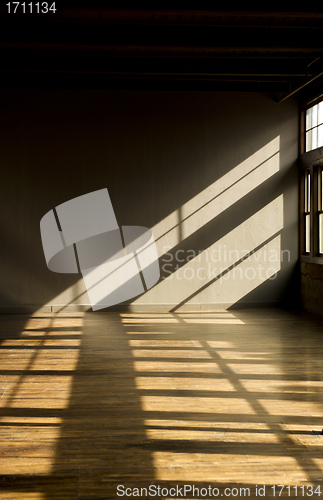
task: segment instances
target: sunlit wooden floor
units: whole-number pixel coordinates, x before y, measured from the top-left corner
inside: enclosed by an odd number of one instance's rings
[[[141,488],[164,488],[163,493],[149,498],[182,498],[172,488],[187,486],[186,498],[193,498],[188,487],[196,487],[194,498],[215,498],[205,489],[219,488],[219,496],[235,497],[248,496],[239,488],[250,488],[249,498],[259,498],[255,488],[265,487],[266,497],[273,497],[272,485],[284,485],[283,497],[288,495],[287,485],[291,485],[290,496],[304,497],[319,485],[323,494],[323,321],[304,315],[268,309],[260,310],[165,314],[70,313],[0,316],[0,403],[1,438],[0,443],[0,498],[29,500],[54,499],[80,500],[122,498],[116,494],[131,488],[123,498],[148,498],[145,494],[137,495]],[[225,488],[236,488],[231,495],[224,492]],[[312,498],[320,498],[317,491]]]

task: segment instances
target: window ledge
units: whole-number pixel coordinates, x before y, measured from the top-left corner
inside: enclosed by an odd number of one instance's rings
[[[310,167],[308,166],[319,164],[323,162],[323,147],[319,147],[319,148],[312,150],[302,154],[300,157],[301,164],[305,167]]]
[[[323,265],[323,256],[321,257],[317,256],[317,257],[308,256],[304,255],[302,255],[300,259],[302,261],[300,262],[311,263],[316,264]]]

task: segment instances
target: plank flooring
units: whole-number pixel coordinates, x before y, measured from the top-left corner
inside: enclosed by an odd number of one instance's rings
[[[182,498],[186,484],[186,498],[214,498],[218,487],[218,496],[260,498],[263,487],[266,498],[274,498],[272,485],[285,485],[280,497],[297,497],[306,497],[319,486],[323,497],[323,321],[304,314],[268,309],[261,310],[167,313],[68,313],[0,316],[0,500],[74,500],[122,498],[123,488],[131,488],[123,498]],[[321,498],[317,489],[312,498]]]

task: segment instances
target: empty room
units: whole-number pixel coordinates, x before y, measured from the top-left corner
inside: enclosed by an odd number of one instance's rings
[[[1,38],[0,99],[1,203],[0,328],[0,500],[78,500],[202,498],[321,497],[323,488],[323,9],[256,6],[233,9],[115,8],[100,2],[77,8],[56,2],[9,2],[0,7]]]

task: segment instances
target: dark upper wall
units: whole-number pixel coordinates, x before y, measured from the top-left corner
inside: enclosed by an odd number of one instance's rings
[[[80,275],[62,275],[50,272],[46,266],[40,238],[39,223],[43,215],[52,208],[76,196],[107,187],[120,225],[140,225],[168,231],[166,216],[174,214],[181,218],[187,202],[197,195],[200,206],[209,200],[203,190],[209,187],[216,191],[224,178],[230,183],[229,172],[280,135],[280,170],[259,181],[259,186],[236,200],[239,187],[244,190],[248,180],[235,185],[232,206],[225,207],[227,196],[233,196],[230,190],[219,199],[219,207],[210,204],[211,217],[201,216],[200,229],[190,228],[188,237],[183,239],[184,224],[179,226],[177,240],[172,240],[169,251],[173,258],[172,265],[178,264],[175,254],[179,248],[186,259],[188,250],[207,252],[219,241],[228,248],[238,248],[242,235],[257,248],[259,231],[264,230],[263,245],[266,239],[266,227],[261,222],[261,210],[268,206],[265,216],[279,225],[279,210],[283,209],[283,228],[276,243],[290,252],[290,262],[285,258],[275,279],[253,282],[244,276],[243,283],[232,282],[223,284],[223,298],[219,283],[208,286],[207,280],[199,282],[195,276],[188,280],[187,298],[179,280],[163,281],[136,302],[161,307],[167,302],[173,305],[186,302],[193,292],[193,305],[251,302],[269,303],[288,299],[292,302],[298,299],[298,290],[293,280],[298,257],[298,176],[296,163],[298,150],[298,106],[293,98],[278,105],[270,96],[262,94],[230,94],[220,93],[42,90],[3,90],[1,98],[0,133],[2,174],[1,183],[1,222],[2,244],[0,306],[34,306],[64,304],[70,302],[89,303]],[[272,240],[275,225],[268,227],[268,240]],[[240,287],[242,293],[229,295]],[[168,275],[162,270],[162,278]]]

